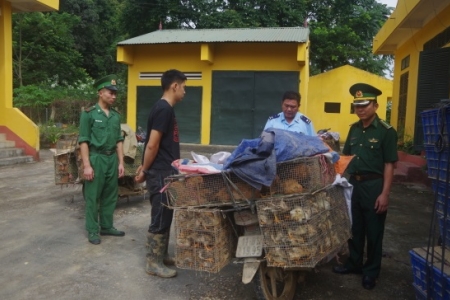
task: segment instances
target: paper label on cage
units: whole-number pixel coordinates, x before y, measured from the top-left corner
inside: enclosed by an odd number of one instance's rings
[[[252,235],[250,236],[243,236],[239,237],[238,242],[236,253],[236,257],[240,258],[241,257],[258,257],[262,255],[263,246],[263,242],[262,235]]]

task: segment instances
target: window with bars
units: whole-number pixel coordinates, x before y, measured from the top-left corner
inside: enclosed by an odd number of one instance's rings
[[[410,55],[408,55],[408,56],[403,59],[402,58],[401,65],[401,70],[403,70],[409,67],[410,63]]]
[[[398,113],[397,122],[398,138],[399,142],[403,142],[404,138],[405,124],[406,116],[407,100],[408,82],[409,76],[409,72],[406,72],[400,76],[400,87],[399,96]]]

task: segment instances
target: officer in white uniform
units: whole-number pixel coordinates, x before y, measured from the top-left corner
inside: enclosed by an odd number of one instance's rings
[[[292,91],[288,91],[284,93],[282,100],[282,112],[269,117],[264,128],[264,130],[271,128],[282,129],[294,132],[302,133],[306,135],[315,136],[316,134],[311,120],[304,115],[298,112],[300,105],[300,101],[301,97],[299,93]]]

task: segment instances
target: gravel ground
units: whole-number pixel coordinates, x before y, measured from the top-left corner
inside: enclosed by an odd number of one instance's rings
[[[256,299],[252,286],[241,284],[242,265],[230,264],[217,274],[211,274],[179,269],[177,278],[165,279],[147,275],[144,271],[145,261],[145,231],[148,226],[150,206],[147,199],[141,196],[120,199],[115,213],[115,226],[127,233],[123,238],[103,237],[101,245],[95,246],[88,243],[84,225],[84,204],[80,185],[56,186],[54,182],[53,159],[49,150],[40,150],[41,162],[0,168],[0,262],[2,273],[0,280],[0,299],[205,299]],[[385,256],[383,260],[382,272],[376,288],[370,292],[361,288],[361,278],[356,275],[337,275],[330,272],[333,262],[320,266],[308,274],[305,282],[301,284],[301,299],[414,299],[413,280],[408,251],[413,248],[426,245],[431,214],[433,197],[430,191],[416,185],[398,184],[392,188],[390,208],[387,219],[384,247]],[[168,251],[173,252],[173,237]]]

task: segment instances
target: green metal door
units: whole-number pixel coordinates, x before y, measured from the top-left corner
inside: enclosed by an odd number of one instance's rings
[[[202,87],[194,87],[186,86],[186,94],[182,101],[175,106],[175,112],[179,129],[180,138],[180,142],[185,143],[200,143],[201,106],[202,96]],[[150,86],[137,86],[137,128],[141,127],[145,132],[147,128],[148,115],[152,106],[162,97],[162,91],[160,87]]]
[[[281,99],[284,92],[288,90],[298,91],[299,81],[299,72],[225,71],[213,71],[212,90],[212,109],[211,132],[211,144],[222,145],[238,145],[242,139],[250,139],[259,137],[269,116],[281,111]]]

